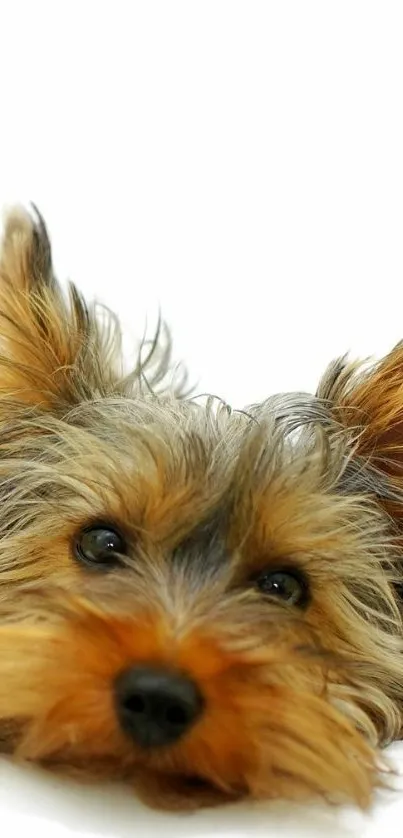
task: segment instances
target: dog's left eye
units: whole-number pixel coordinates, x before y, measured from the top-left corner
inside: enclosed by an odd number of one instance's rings
[[[291,605],[302,606],[306,605],[308,598],[308,586],[305,578],[299,571],[277,570],[270,570],[266,569],[259,574],[254,578],[254,582],[261,592],[271,597],[280,599],[285,602]]]
[[[115,564],[119,555],[126,554],[126,544],[121,534],[113,529],[102,526],[96,526],[84,529],[79,535],[75,544],[75,551],[77,558],[89,565],[98,565],[108,567]]]

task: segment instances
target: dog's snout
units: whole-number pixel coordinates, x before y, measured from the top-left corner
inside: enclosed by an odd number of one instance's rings
[[[116,701],[118,717],[123,730],[132,737],[136,744],[144,748],[152,748],[167,745],[176,741],[187,731],[200,715],[203,704],[202,696],[193,681],[183,675],[163,669],[139,666],[124,671],[118,676],[115,686]]]

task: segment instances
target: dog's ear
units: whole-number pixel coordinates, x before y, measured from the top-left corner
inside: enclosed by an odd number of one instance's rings
[[[30,404],[41,405],[45,408],[67,408],[73,404],[110,395],[131,395],[141,382],[146,365],[144,361],[129,375],[124,376],[121,348],[121,336],[118,321],[111,313],[94,305],[88,307],[74,285],[70,284],[64,294],[54,275],[49,237],[44,221],[37,210],[32,214],[18,208],[12,211],[6,219],[0,263],[0,401],[3,396]],[[147,381],[158,382],[168,364],[167,344],[156,360],[160,346],[157,338],[152,344],[148,356],[149,367],[151,354],[154,365]]]
[[[329,367],[320,384],[317,395],[326,401],[339,425],[351,431],[356,456],[361,460],[362,469],[369,468],[373,475],[377,474],[384,479],[384,502],[391,514],[403,525],[403,343],[399,343],[383,360],[373,364],[364,364],[349,362],[347,358],[341,358]]]

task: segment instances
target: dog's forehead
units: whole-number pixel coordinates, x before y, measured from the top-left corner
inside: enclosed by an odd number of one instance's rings
[[[67,445],[72,445],[77,453],[89,454],[103,466],[109,461],[115,469],[120,466],[122,473],[144,475],[156,470],[161,474],[169,473],[173,489],[177,481],[229,480],[231,473],[239,486],[264,481],[275,471],[286,471],[292,461],[304,462],[319,454],[328,469],[340,468],[340,450],[347,445],[326,406],[320,400],[306,394],[292,393],[273,397],[244,411],[233,411],[224,403],[214,399],[205,406],[195,402],[170,398],[102,399],[78,405],[65,416],[57,432]]]
[[[109,469],[121,477],[120,491],[130,493],[133,488],[156,492],[173,497],[180,486],[194,492],[195,498],[204,495],[203,508],[214,510],[222,504],[222,499],[232,493],[248,493],[269,483],[280,472],[285,480],[294,481],[296,470],[306,469],[306,462],[311,460],[320,480],[323,470],[340,472],[340,445],[332,444],[337,435],[325,406],[318,400],[303,394],[287,394],[274,397],[245,411],[232,411],[221,402],[205,405],[166,398],[103,400],[80,406],[69,413],[68,421],[73,433],[78,430],[84,454],[87,443],[95,468]]]
[[[241,447],[243,442],[253,436],[274,444],[278,438],[288,438],[308,427],[319,426],[325,431],[334,432],[335,424],[328,406],[316,397],[309,394],[296,392],[275,395],[260,403],[251,405],[241,410],[233,409],[226,403],[216,398],[207,398],[207,403],[194,400],[180,400],[168,397],[108,398],[79,403],[62,417],[69,425],[82,427],[97,435],[106,436],[112,441],[120,436],[134,435],[148,429],[149,434],[165,438],[182,436],[192,442],[195,433],[206,442],[218,443],[232,439]]]
[[[305,481],[308,472],[307,490],[327,494],[357,495],[370,492],[374,496],[390,498],[392,489],[387,478],[355,456],[353,435],[345,433],[333,418],[330,406],[319,398],[302,393],[288,393],[274,396],[243,411],[232,411],[223,402],[212,400],[206,404],[166,397],[106,398],[79,404],[54,423],[55,445],[48,433],[42,459],[63,459],[57,473],[60,487],[61,473],[87,485],[91,482],[94,493],[102,483],[110,488],[109,497],[116,497],[115,510],[121,502],[122,515],[131,514],[142,506],[147,509],[151,527],[164,518],[174,530],[175,520],[189,520],[189,527],[202,523],[235,497],[247,516],[252,495],[272,492],[272,486],[280,477],[282,494],[293,493],[296,485]],[[269,514],[270,497],[263,514]],[[51,431],[51,421],[46,419],[46,429]],[[194,542],[200,540],[201,530]]]

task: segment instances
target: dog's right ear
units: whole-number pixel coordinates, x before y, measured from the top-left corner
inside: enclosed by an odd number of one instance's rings
[[[100,317],[100,309],[94,305],[88,306],[74,285],[70,284],[65,295],[54,275],[49,236],[43,218],[36,209],[31,214],[23,209],[15,209],[7,215],[0,261],[0,399],[5,396],[16,401],[41,406],[46,409],[64,409],[81,402],[107,396],[132,395],[140,387],[146,364],[142,362],[132,374],[124,375],[121,348],[121,334],[117,318],[104,308]],[[157,358],[160,342],[157,338],[151,348],[153,384],[161,379],[161,373],[168,367],[169,341]]]
[[[95,317],[73,285],[69,287],[68,294],[64,295],[54,275],[50,242],[46,226],[37,209],[32,215],[23,209],[18,208],[11,211],[6,218],[0,264],[0,393],[20,401],[51,408],[70,405],[102,394],[112,386],[113,345],[108,345]]]

